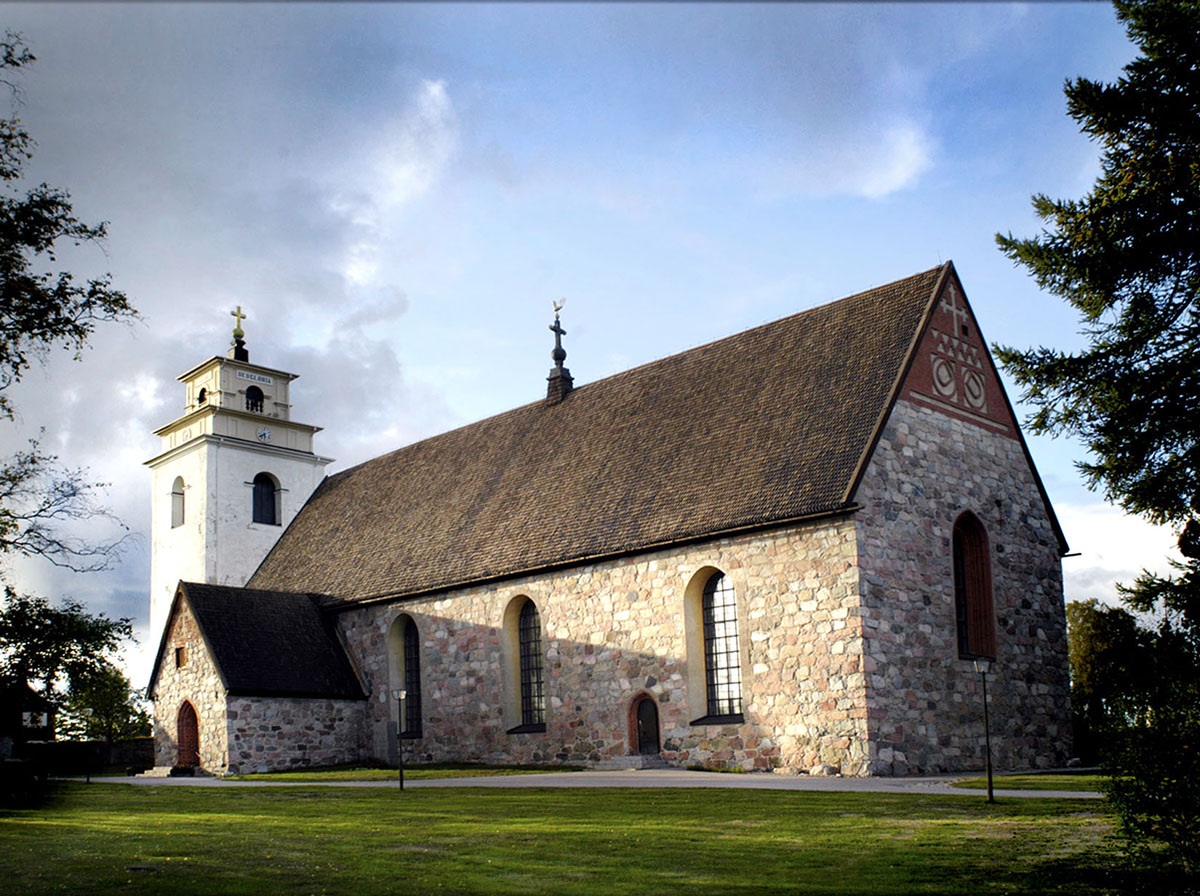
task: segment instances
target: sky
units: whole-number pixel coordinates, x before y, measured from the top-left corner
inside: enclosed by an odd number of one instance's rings
[[[2,4],[0,24],[21,34],[39,60],[22,75],[21,121],[38,143],[26,180],[68,188],[80,219],[109,222],[105,245],[61,252],[60,263],[82,277],[109,272],[141,314],[134,323],[100,326],[80,359],[52,350],[9,392],[19,419],[0,425],[0,451],[8,455],[36,436],[69,467],[86,469],[130,534],[122,559],[108,572],[77,575],[36,560],[8,560],[2,575],[21,590],[83,600],[93,612],[132,617],[141,643],[125,656],[134,684],[145,684],[156,643],[148,623],[150,475],[143,463],[161,450],[153,431],[183,413],[182,372],[229,347],[232,308],[242,306],[251,360],[301,375],[292,387],[293,419],[323,427],[315,444],[335,472],[397,447],[543,397],[553,343],[551,302],[563,299],[566,359],[577,385],[953,260],[987,341],[1015,346],[1080,347],[1077,318],[996,249],[996,232],[1030,237],[1041,229],[1030,196],[1081,197],[1098,174],[1098,150],[1066,115],[1063,81],[1078,76],[1113,81],[1136,52],[1106,3],[310,4]],[[1147,568],[1162,570],[1174,539],[1090,493],[1074,464],[1085,456],[1078,442],[1026,436],[1072,549],[1064,564],[1066,600],[1116,600],[1115,584]],[[1020,417],[1030,412],[1005,378]]]

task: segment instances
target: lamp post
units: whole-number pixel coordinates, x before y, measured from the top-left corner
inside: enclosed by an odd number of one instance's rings
[[[993,660],[980,658],[974,660],[974,667],[981,677],[985,739],[987,786],[987,803],[994,803],[992,755],[990,745],[990,731],[987,689],[987,675],[992,666]]]
[[[406,698],[406,689],[391,689],[392,696],[397,700],[398,706],[397,739],[397,746],[399,777],[399,788],[402,792],[404,788],[404,764],[403,735],[405,724],[405,709],[404,702]]]
[[[90,726],[92,717],[94,713],[94,709],[89,707],[83,709],[83,713],[86,719],[84,736],[85,741],[88,745],[88,749],[85,754],[85,783],[90,784],[90,770],[92,762],[92,756],[90,746]]]

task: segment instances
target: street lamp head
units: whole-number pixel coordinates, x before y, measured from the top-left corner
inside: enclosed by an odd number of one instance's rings
[[[986,658],[976,658],[974,661],[974,667],[976,672],[985,675],[991,672],[994,661]]]
[[[394,699],[399,700],[404,700],[407,695],[406,689],[392,689],[391,693]]]

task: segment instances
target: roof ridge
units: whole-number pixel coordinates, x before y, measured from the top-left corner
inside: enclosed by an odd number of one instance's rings
[[[944,270],[952,262],[948,261],[933,268],[868,288],[840,298],[825,301],[810,308],[804,309],[668,355],[645,362],[598,379],[575,386],[567,398],[552,407],[559,407],[571,400],[570,396],[593,392],[602,385],[625,378],[656,365],[663,364],[748,335],[772,327],[812,314],[839,304],[861,298],[871,293],[895,287]],[[397,447],[328,476],[325,481],[334,481],[353,471],[419,445],[433,442],[474,427],[497,421],[532,409],[546,407],[545,398],[539,398],[518,406],[455,427]]]

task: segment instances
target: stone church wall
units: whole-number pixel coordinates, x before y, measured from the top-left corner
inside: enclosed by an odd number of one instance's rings
[[[1054,531],[1019,441],[904,400],[897,401],[856,497],[865,509],[857,516],[866,643],[865,654],[871,738],[870,771],[877,774],[929,773],[983,766],[983,727],[980,677],[958,653],[951,543],[953,525],[961,512],[970,510],[984,523],[988,537],[996,618],[997,658],[988,685],[994,763],[998,769],[1061,766],[1071,754],[1066,651],[1067,647],[1060,560]]]
[[[371,752],[382,761],[394,760],[396,711],[389,697],[389,630],[402,613],[417,625],[421,654],[423,737],[403,742],[406,758],[498,762],[612,764],[637,751],[630,716],[633,700],[645,692],[658,704],[663,757],[672,764],[751,769],[805,769],[822,762],[850,774],[865,774],[869,761],[854,522],[844,518],[682,547],[398,603],[375,605],[344,612],[339,619],[347,643],[357,659],[370,698],[367,716]],[[737,593],[745,723],[713,726],[689,724],[706,713],[699,592],[714,569],[729,575]],[[507,673],[505,614],[511,600],[532,598],[540,614],[545,670],[546,732],[511,735],[514,676]]]
[[[177,720],[180,708],[187,700],[198,714],[200,767],[218,774],[224,771],[228,755],[224,687],[214,663],[201,636],[194,616],[187,602],[183,600],[167,634],[155,692],[154,711],[155,764],[159,766],[175,766],[178,760]],[[183,665],[176,667],[177,651],[183,649]]]
[[[314,698],[270,698],[233,696],[228,699],[227,717],[230,748],[226,774],[241,774],[277,771],[306,766],[323,766],[359,761],[364,755],[363,741],[365,702]]]

